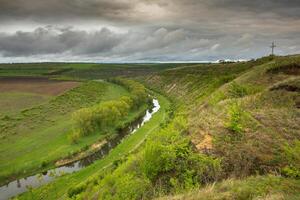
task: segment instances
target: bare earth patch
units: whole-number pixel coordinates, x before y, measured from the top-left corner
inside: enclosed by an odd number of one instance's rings
[[[13,92],[32,93],[46,95],[55,96],[63,93],[63,92],[73,88],[79,85],[80,84],[79,82],[69,81],[63,81],[51,80],[44,78],[0,78],[0,93],[3,92]]]
[[[196,145],[197,150],[201,151],[205,151],[204,152],[212,149],[212,137],[210,135],[206,134],[204,137],[204,138],[201,142]]]

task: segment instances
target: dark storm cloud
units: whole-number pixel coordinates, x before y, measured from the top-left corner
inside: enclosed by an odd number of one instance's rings
[[[105,28],[98,31],[90,32],[75,30],[71,28],[56,28],[49,26],[42,28],[38,28],[31,32],[26,32],[18,31],[13,34],[0,34],[0,52],[5,56],[21,56],[26,55],[49,54],[55,54],[69,51],[75,54],[91,54],[104,52],[109,51],[114,47],[119,44],[122,38],[120,34],[116,34]]]
[[[74,59],[96,59],[113,61],[136,60],[201,60],[227,58],[247,58],[258,57],[269,53],[269,45],[274,39],[278,44],[278,53],[284,54],[300,52],[300,0],[162,0],[53,0],[49,1],[39,0],[0,0],[0,62],[8,59],[13,60],[17,57],[26,59],[30,57],[37,60],[41,57],[60,56],[63,60]]]
[[[224,9],[224,8],[234,10],[237,12],[253,12],[258,14],[267,13],[272,13],[280,15],[278,16],[283,16],[299,18],[300,16],[300,1],[298,0],[250,0],[252,1],[242,0],[210,0],[211,1],[206,1],[206,4],[213,7],[216,7]]]
[[[57,19],[64,20],[69,20],[81,18],[122,18],[126,16],[133,6],[129,1],[124,2],[120,0],[113,1],[107,0],[84,0],[86,1],[78,0],[50,0],[52,1],[42,0],[1,0],[0,3],[0,19],[4,20],[11,19],[15,19],[19,20],[28,18],[37,21],[41,21],[52,22]]]
[[[37,21],[52,22],[58,19],[63,20],[90,19],[113,20],[113,19],[124,22],[129,21],[135,21],[144,20],[139,16],[139,12],[137,9],[137,5],[143,4],[148,5],[157,5],[158,7],[170,9],[176,17],[189,13],[197,16],[201,16],[201,12],[193,12],[197,10],[208,9],[215,14],[215,9],[226,9],[231,10],[237,14],[245,12],[264,13],[272,13],[284,17],[300,17],[300,0],[234,0],[83,0],[53,0],[49,1],[39,0],[0,0],[0,20],[14,19],[18,20],[26,18]]]

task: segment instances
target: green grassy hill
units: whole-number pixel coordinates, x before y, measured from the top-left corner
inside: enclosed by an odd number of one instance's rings
[[[262,173],[274,170],[278,170],[286,164],[284,157],[284,148],[287,144],[291,145],[300,137],[299,98],[300,79],[299,74],[300,57],[277,57],[273,58],[265,58],[255,61],[244,63],[217,65],[204,65],[170,70],[151,77],[146,81],[151,85],[176,98],[185,105],[189,116],[189,133],[195,145],[199,151],[209,150],[214,154],[222,157],[231,173],[242,176],[258,172]],[[205,142],[212,143],[205,146]]]
[[[300,98],[300,56],[289,56],[287,57],[268,57],[245,63],[210,65],[203,65],[174,69],[149,77],[146,82],[153,87],[177,99],[188,114],[189,124],[189,136],[196,150],[200,153],[207,154],[220,159],[222,171],[217,179],[225,179],[230,177],[243,178],[252,175],[278,174],[294,178],[299,178],[300,161],[299,152],[300,126],[300,112],[299,108]],[[218,191],[209,191],[211,196],[203,199],[252,199],[255,195],[260,196],[259,192],[248,196],[234,196],[234,191],[239,189],[238,183],[232,188],[227,188],[224,193],[228,192],[228,197],[218,197]],[[197,199],[195,194],[173,199]],[[262,197],[272,194],[271,190],[263,192]],[[285,190],[277,190],[278,194],[285,197]],[[273,180],[268,187],[276,189]],[[294,194],[300,193],[297,186]],[[248,185],[247,179],[244,184],[242,179],[242,184]],[[240,189],[246,190],[250,186]],[[256,183],[260,184],[259,177]],[[291,181],[292,186],[296,184]],[[291,197],[287,199],[297,199]],[[273,197],[268,199],[277,199]]]
[[[202,199],[223,200],[266,199],[270,200],[285,199],[294,200],[299,199],[300,155],[300,55],[280,57],[267,57],[247,62],[216,64],[199,64],[174,66],[135,78],[153,90],[159,93],[162,109],[150,123],[137,133],[136,137],[128,137],[132,142],[127,141],[102,160],[79,172],[61,177],[52,183],[21,195],[19,199],[41,198],[50,199],[140,199]],[[163,96],[167,97],[172,103],[171,105]]]

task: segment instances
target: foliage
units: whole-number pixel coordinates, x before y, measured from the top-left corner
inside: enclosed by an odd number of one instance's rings
[[[260,88],[256,86],[256,87],[252,85],[242,84],[238,84],[237,82],[233,81],[229,86],[228,93],[230,98],[240,98],[249,95],[254,94],[260,91]]]
[[[145,195],[149,189],[150,187],[150,182],[145,179],[141,177],[136,176],[134,173],[125,173],[125,174],[118,176],[114,175],[110,176],[110,175],[106,176],[100,184],[99,190],[98,193],[98,199],[109,200],[125,200],[144,199]]]
[[[143,103],[146,102],[147,98],[147,93],[145,87],[141,84],[135,81],[127,79],[121,78],[114,78],[108,80],[110,81],[117,84],[121,85],[129,90],[131,94],[131,98],[134,103],[134,107],[137,107]]]
[[[184,189],[188,189],[217,180],[218,175],[220,171],[220,161],[209,156],[195,153],[188,139],[182,134],[186,132],[187,126],[186,119],[181,116],[174,119],[167,127],[151,136],[146,143],[142,151],[132,156],[126,161],[118,165],[115,171],[101,179],[95,184],[91,184],[87,187],[84,192],[74,195],[78,198],[87,199],[96,197],[100,199],[147,199],[155,196],[159,194],[165,194],[169,192],[178,192]],[[91,197],[91,193],[96,195]]]
[[[69,141],[73,144],[77,144],[80,138],[80,132],[76,131],[78,132],[73,132],[68,135],[69,139]]]
[[[243,115],[243,111],[240,106],[236,103],[233,103],[229,108],[228,113],[229,117],[229,121],[225,125],[229,130],[236,134],[236,136],[238,139],[241,135],[243,131],[242,119]]]
[[[292,146],[288,145],[285,146],[284,151],[286,160],[287,158],[288,164],[288,165],[283,168],[282,171],[283,174],[289,177],[296,178],[300,178],[300,140],[296,140]]]
[[[88,135],[93,132],[95,131],[94,120],[94,114],[92,110],[92,109],[87,108],[83,108],[73,113],[72,117],[75,123],[75,127],[76,127],[74,134],[79,135]]]
[[[115,83],[120,84],[127,88],[130,92],[130,96],[123,96],[118,100],[106,101],[88,108],[84,108],[74,112],[72,117],[74,121],[75,126],[74,127],[74,133],[76,135],[78,131],[80,136],[84,136],[92,134],[99,130],[103,130],[107,128],[112,126],[126,116],[130,110],[135,109],[147,101],[147,95],[146,90],[144,86],[134,81],[119,78],[110,80]]]
[[[175,118],[173,123],[169,126],[153,136],[146,144],[141,163],[143,173],[150,179],[152,183],[162,190],[161,192],[167,192],[191,188],[198,185],[216,180],[219,169],[219,161],[214,159],[209,156],[194,153],[188,139],[182,135],[187,127],[183,128],[177,125],[178,122],[182,122],[182,118]]]

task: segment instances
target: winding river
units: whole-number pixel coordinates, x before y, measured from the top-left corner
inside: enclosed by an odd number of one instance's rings
[[[161,108],[157,99],[152,99],[153,107],[147,110],[145,114],[141,117],[133,122],[127,127],[119,131],[118,135],[114,138],[108,142],[104,144],[100,150],[95,153],[73,163],[69,164],[46,171],[44,173],[40,174],[33,175],[28,177],[16,180],[11,182],[6,185],[0,187],[0,200],[6,200],[12,197],[27,191],[30,188],[35,188],[46,184],[53,180],[56,177],[63,174],[70,173],[78,171],[87,166],[91,164],[95,161],[102,158],[109,153],[109,151],[115,147],[123,141],[123,139],[134,133],[148,121],[152,118],[153,114],[157,112]]]

